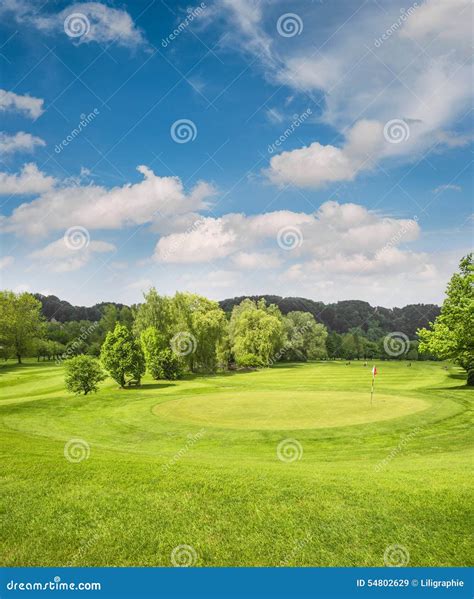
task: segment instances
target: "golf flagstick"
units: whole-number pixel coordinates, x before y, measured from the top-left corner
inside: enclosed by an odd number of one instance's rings
[[[371,407],[373,403],[374,384],[375,382],[375,377],[377,373],[377,370],[375,364],[372,369],[372,377],[371,396]]]

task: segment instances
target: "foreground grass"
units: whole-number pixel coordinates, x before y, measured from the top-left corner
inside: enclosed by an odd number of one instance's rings
[[[1,501],[0,565],[87,565],[171,565],[171,553],[176,546],[191,545],[195,565],[258,565],[382,566],[385,548],[395,544],[402,545],[410,555],[409,565],[470,565],[469,539],[471,494],[469,472],[472,461],[469,406],[474,396],[455,369],[446,370],[444,363],[380,363],[374,405],[370,407],[370,369],[361,364],[325,363],[281,366],[258,372],[187,378],[175,383],[146,380],[141,388],[120,391],[109,379],[95,396],[75,397],[64,393],[62,367],[31,362],[19,367],[9,364],[0,369]],[[277,455],[278,445],[288,439],[283,456],[300,458],[283,462]],[[76,463],[65,458],[65,443],[79,438],[66,453],[71,459],[89,456]]]

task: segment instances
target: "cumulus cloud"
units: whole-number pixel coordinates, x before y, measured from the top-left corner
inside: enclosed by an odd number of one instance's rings
[[[79,44],[92,42],[105,43],[113,42],[119,45],[132,48],[145,43],[145,39],[141,30],[135,24],[129,13],[124,10],[113,8],[99,2],[89,2],[75,3],[68,6],[59,13],[48,12],[47,3],[40,3],[33,0],[3,0],[0,9],[0,14],[7,13],[12,16],[23,26],[31,26],[42,32],[69,35],[70,39]]]
[[[234,34],[225,38],[245,52],[251,52],[269,80],[279,85],[283,84],[315,101],[321,108],[320,120],[345,136],[346,142],[342,146],[315,140],[303,147],[272,157],[270,167],[266,173],[273,182],[316,187],[332,182],[353,180],[359,173],[369,170],[380,161],[414,160],[437,145],[437,150],[461,146],[470,141],[454,130],[458,122],[469,109],[472,99],[470,55],[471,33],[471,0],[425,0],[401,14],[398,2],[385,2],[383,10],[374,10],[369,3],[354,11],[350,3],[338,13],[339,27],[327,27],[329,8],[322,6],[316,11],[297,0],[292,7],[304,23],[303,35],[292,37],[291,42],[275,34],[276,6],[271,3],[255,3],[251,0],[240,0],[234,3],[226,2],[219,5],[219,17],[234,27]],[[373,133],[382,132],[386,123],[395,119],[402,120],[408,125],[409,134],[402,143],[388,143],[380,134],[377,140],[369,134],[365,149],[361,144],[371,125]],[[313,39],[318,39],[317,52]]]
[[[98,185],[69,185],[59,183],[53,188],[51,178],[43,193],[38,198],[15,209],[10,217],[4,219],[4,230],[20,234],[45,235],[52,231],[65,229],[71,226],[80,225],[90,230],[101,229],[119,229],[129,226],[146,224],[174,215],[184,214],[194,210],[205,209],[211,196],[216,192],[210,184],[203,182],[199,183],[187,194],[180,179],[176,177],[160,177],[154,174],[152,170],[145,166],[139,166],[137,170],[144,176],[143,180],[134,184],[127,184],[109,189]],[[3,181],[0,174],[0,191],[7,187],[12,190],[17,182],[14,176],[12,181],[7,180]],[[34,165],[27,165],[31,170]],[[35,166],[35,174],[39,174]]]
[[[24,165],[20,172],[11,174],[4,172],[0,172],[0,195],[17,195],[34,194],[46,192],[52,188],[56,181],[54,177],[48,176],[41,172],[34,163],[29,163]],[[17,217],[21,219],[21,215],[28,211],[28,207],[32,204],[24,204],[16,209]]]
[[[0,153],[7,154],[11,154],[17,152],[32,152],[36,146],[44,146],[47,144],[40,138],[24,132],[19,132],[13,135],[5,134],[7,133],[0,132]]]
[[[163,236],[156,245],[154,259],[160,263],[189,264],[230,261],[234,267],[247,270],[279,269],[299,260],[314,272],[322,271],[344,273],[360,271],[373,273],[396,268],[407,268],[415,255],[403,249],[403,245],[414,241],[419,237],[420,230],[417,219],[398,219],[377,214],[360,205],[351,203],[343,204],[333,201],[325,202],[314,214],[279,211],[252,216],[240,214],[228,214],[218,218],[207,217],[191,230]],[[287,231],[301,242],[289,248],[284,246],[280,238]]]
[[[44,100],[39,98],[34,97],[27,95],[20,95],[10,91],[0,89],[0,111],[16,111],[24,114],[32,119],[37,119],[44,111],[43,106]]]
[[[90,241],[87,246],[80,249],[73,249],[70,245],[65,242],[64,238],[60,238],[41,249],[35,251],[30,254],[30,258],[44,262],[49,270],[59,273],[75,271],[86,265],[92,258],[94,254],[111,252],[116,249],[114,245],[110,243],[96,240]]]
[[[383,127],[380,123],[372,121],[359,121],[349,132],[346,142],[341,148],[330,145],[325,145],[315,142],[309,146],[291,151],[284,152],[273,157],[270,162],[270,167],[267,171],[267,175],[275,184],[292,184],[304,187],[317,186],[336,181],[352,181],[361,170],[367,170],[373,167],[375,161],[384,145]]]

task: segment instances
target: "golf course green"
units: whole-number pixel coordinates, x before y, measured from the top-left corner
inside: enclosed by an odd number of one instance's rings
[[[284,364],[257,371],[224,373],[211,376],[189,375],[178,381],[153,381],[147,374],[141,386],[122,390],[109,378],[95,395],[75,396],[64,391],[64,366],[30,360],[19,366],[10,361],[0,367],[1,504],[0,560],[3,566],[382,566],[392,559],[392,565],[429,566],[471,566],[472,493],[471,488],[473,390],[465,386],[464,374],[457,368],[442,362],[380,362],[371,405],[371,364],[335,362]],[[404,563],[395,563],[400,553]]]

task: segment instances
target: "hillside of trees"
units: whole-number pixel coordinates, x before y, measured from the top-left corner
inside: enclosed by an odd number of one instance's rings
[[[324,324],[328,331],[341,334],[359,328],[368,339],[376,340],[385,334],[394,331],[401,331],[411,339],[416,339],[416,331],[420,328],[425,328],[439,316],[440,312],[439,306],[432,304],[414,304],[399,308],[372,307],[369,303],[357,300],[350,300],[327,304],[304,298],[294,297],[283,297],[272,295],[263,295],[259,296],[242,296],[220,301],[219,305],[227,314],[231,313],[234,306],[238,305],[245,299],[256,301],[263,298],[267,304],[275,304],[284,315],[295,311],[308,312],[320,323]],[[106,306],[113,305],[119,311],[124,308],[123,304],[113,302],[96,304],[91,307],[75,306],[52,295],[46,296],[39,294],[34,295],[42,303],[42,313],[46,320],[55,320],[62,323],[70,321],[98,321],[102,318]]]

